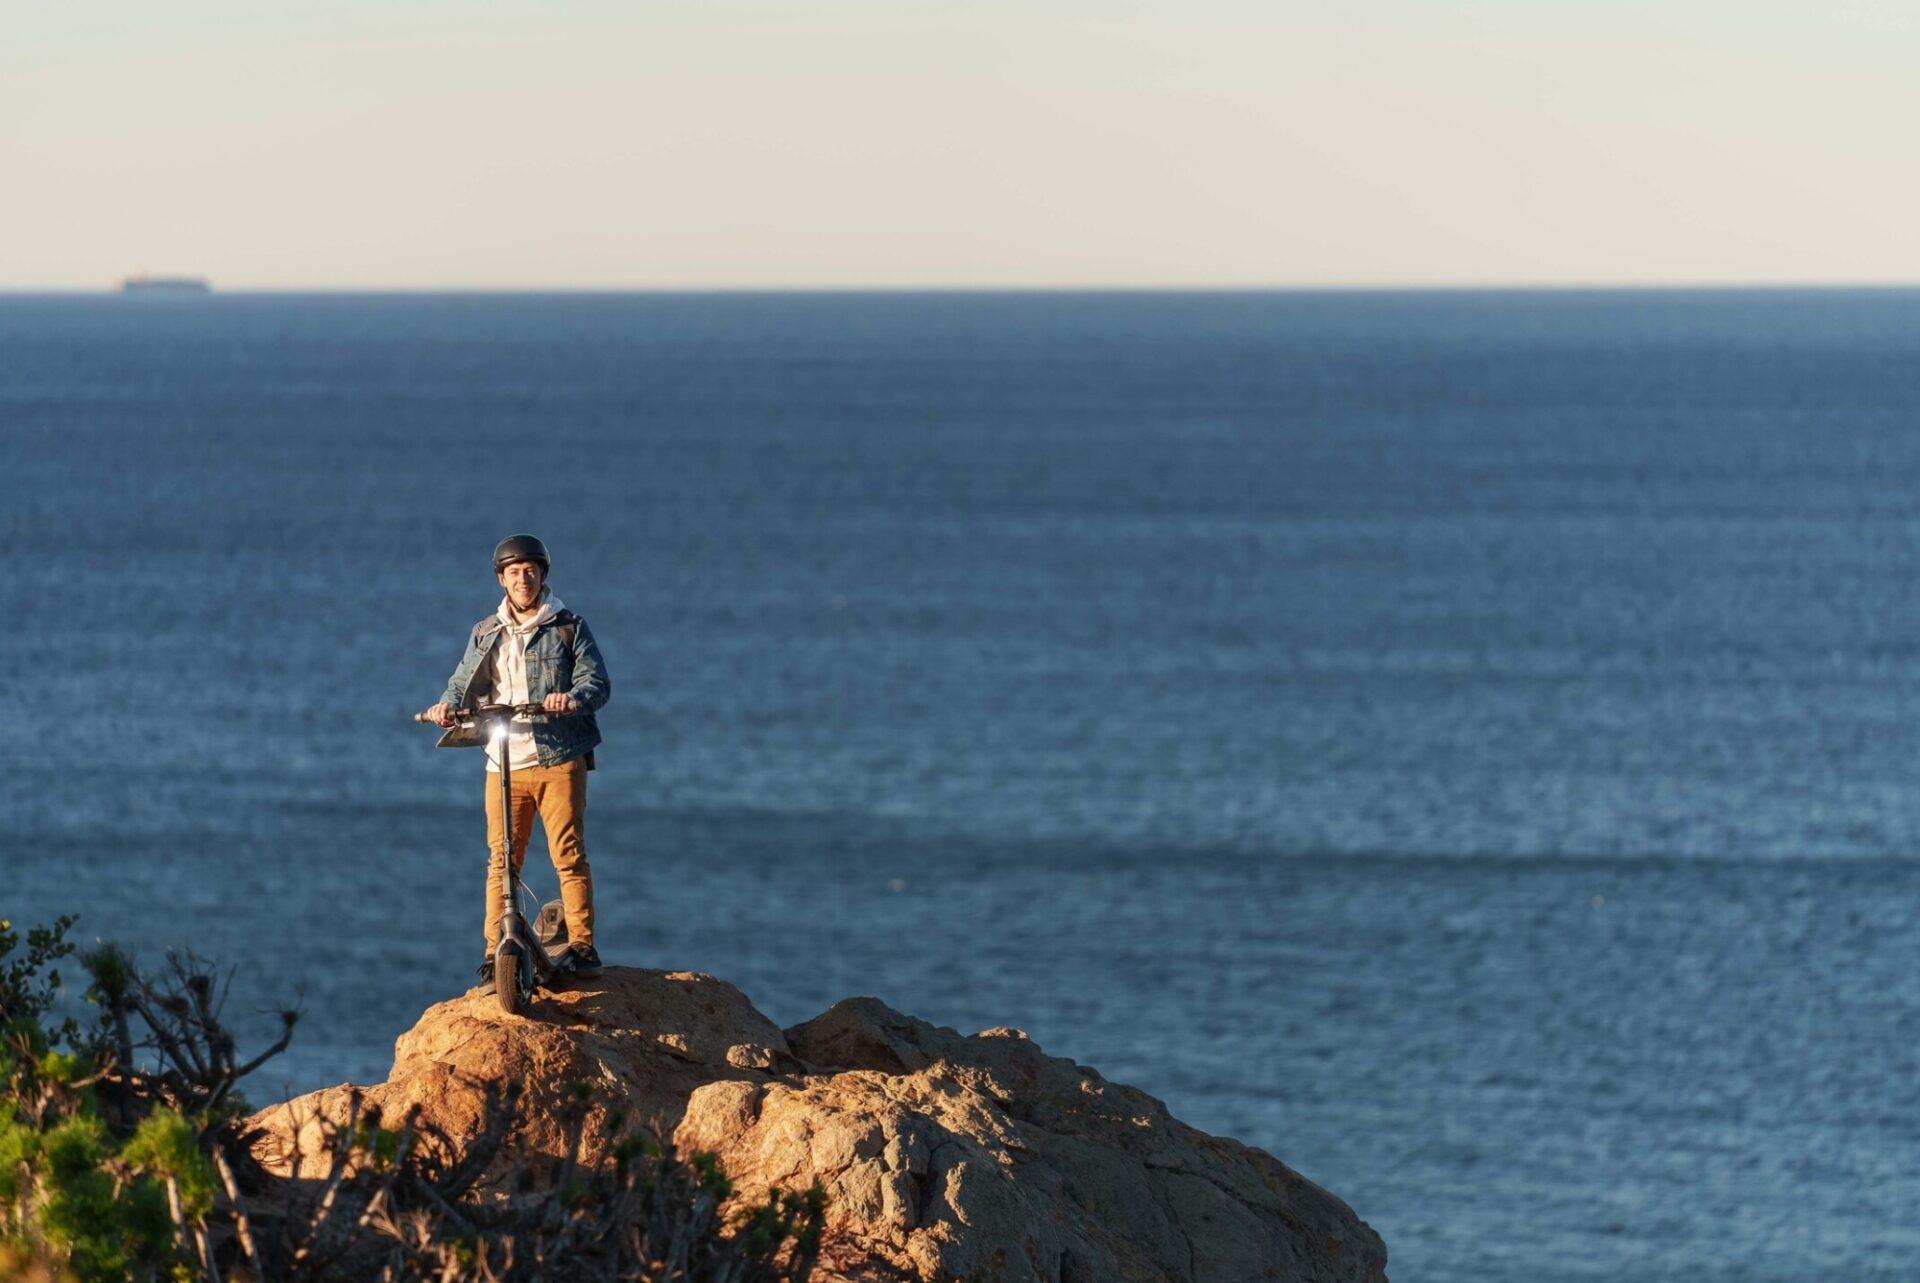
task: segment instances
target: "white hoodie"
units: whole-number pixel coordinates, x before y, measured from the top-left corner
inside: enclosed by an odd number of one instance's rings
[[[535,615],[525,623],[516,621],[508,598],[504,597],[496,612],[505,627],[494,648],[492,659],[492,687],[495,701],[508,704],[524,704],[530,701],[526,661],[526,647],[534,631],[565,607],[549,589]],[[512,769],[516,772],[539,766],[532,730],[514,729],[507,738],[506,744]],[[499,745],[490,743],[486,750],[488,771],[499,773]]]

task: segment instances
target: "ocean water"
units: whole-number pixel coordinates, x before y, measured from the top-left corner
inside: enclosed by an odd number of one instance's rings
[[[1262,1146],[1343,1197],[1386,1238],[1399,1283],[1920,1278],[1920,292],[1589,293],[0,298],[0,536],[11,625],[0,632],[0,912],[29,921],[68,911],[152,961],[178,945],[236,965],[229,1010],[252,1031],[276,1001],[304,1003],[296,1046],[251,1086],[254,1099],[385,1074],[393,1038],[478,963],[484,850],[479,757],[439,751],[407,715],[437,698],[468,627],[498,600],[487,556],[505,532],[536,530],[555,551],[554,588],[595,627],[614,679],[587,822],[608,961],[718,973],[784,1024],[862,992],[962,1031],[1002,1024],[1163,1098],[1187,1122]]]

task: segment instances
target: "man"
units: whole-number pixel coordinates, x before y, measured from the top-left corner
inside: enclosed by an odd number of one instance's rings
[[[452,710],[487,703],[540,704],[551,716],[486,747],[488,773],[498,774],[503,752],[511,766],[511,825],[503,815],[497,779],[485,790],[490,856],[484,929],[487,951],[480,973],[482,984],[492,983],[494,953],[508,889],[507,858],[518,875],[537,810],[560,885],[571,952],[560,959],[562,970],[583,978],[601,974],[602,963],[595,947],[592,882],[583,833],[587,772],[600,739],[594,715],[611,694],[605,667],[586,622],[568,610],[546,585],[551,562],[543,542],[523,533],[503,540],[494,551],[494,569],[505,595],[496,612],[477,623],[441,701],[428,710],[428,719],[444,727],[452,724]]]

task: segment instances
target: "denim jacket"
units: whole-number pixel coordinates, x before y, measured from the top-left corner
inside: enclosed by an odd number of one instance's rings
[[[584,620],[564,608],[536,629],[527,642],[526,661],[529,702],[538,703],[555,691],[568,694],[581,712],[534,723],[531,728],[540,766],[552,766],[588,754],[601,740],[593,713],[607,702],[611,688],[599,650]],[[506,629],[498,615],[493,613],[474,625],[462,659],[452,675],[441,701],[455,707],[477,706],[491,698],[492,653]]]

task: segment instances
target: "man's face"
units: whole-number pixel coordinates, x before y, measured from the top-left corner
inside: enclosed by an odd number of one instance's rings
[[[544,572],[537,562],[530,561],[516,561],[508,564],[498,572],[498,579],[515,611],[526,612],[532,610],[540,599],[544,585]]]

